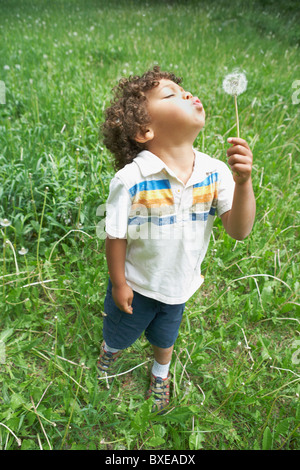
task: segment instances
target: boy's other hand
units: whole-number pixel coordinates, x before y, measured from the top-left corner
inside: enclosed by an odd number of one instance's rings
[[[128,284],[124,284],[120,286],[113,286],[112,289],[112,295],[115,303],[118,308],[126,313],[131,314],[133,313],[132,303],[133,297],[133,291],[129,285]]]
[[[233,145],[227,151],[228,163],[230,166],[233,173],[233,177],[236,184],[244,184],[251,177],[253,157],[252,153],[246,141],[243,139],[236,137],[231,137],[233,138],[228,138],[228,142]]]

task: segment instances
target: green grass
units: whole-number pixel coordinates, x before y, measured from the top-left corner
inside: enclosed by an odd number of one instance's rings
[[[6,449],[253,449],[299,449],[299,263],[299,207],[299,92],[299,15],[295,1],[229,2],[87,1],[1,0],[1,35],[0,78],[6,85],[6,103],[0,105],[0,217],[11,220],[11,226],[1,227],[0,292],[0,449]],[[107,275],[103,241],[95,234],[101,218],[95,214],[107,197],[109,182],[113,174],[111,159],[98,137],[98,129],[111,96],[111,89],[122,75],[141,73],[156,63],[184,78],[184,87],[202,98],[207,114],[207,122],[196,143],[199,149],[226,161],[226,138],[235,132],[234,102],[222,89],[223,76],[237,66],[245,70],[249,88],[239,99],[241,136],[249,142],[254,154],[253,183],[257,201],[257,218],[252,234],[243,242],[236,242],[228,237],[217,219],[204,267],[205,283],[188,303],[172,363],[174,386],[170,410],[164,417],[150,415],[149,402],[144,402],[151,365],[151,349],[143,337],[130,348],[118,364],[120,373],[136,368],[116,378],[110,391],[97,382],[95,366],[102,338],[102,314]],[[26,255],[19,255],[22,246],[29,250]]]

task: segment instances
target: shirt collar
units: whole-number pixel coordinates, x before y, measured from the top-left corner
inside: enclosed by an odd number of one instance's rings
[[[169,169],[161,159],[151,152],[147,150],[142,150],[137,156],[134,160],[134,162],[138,165],[143,176],[143,177],[147,177],[153,174],[160,172],[164,169]]]
[[[176,176],[172,170],[168,168],[168,167],[161,159],[151,152],[147,150],[142,150],[133,161],[138,165],[143,177],[148,177],[164,170],[172,176],[176,178]],[[208,155],[198,151],[199,150],[194,149],[195,157],[194,167],[193,172],[186,186],[189,186],[195,184],[205,178],[207,175],[216,169],[212,165],[213,159]]]
[[[193,172],[186,186],[190,186],[194,184],[198,183],[206,178],[208,174],[210,174],[216,171],[216,160],[210,157],[210,156],[195,149],[194,148],[195,155],[195,159]]]

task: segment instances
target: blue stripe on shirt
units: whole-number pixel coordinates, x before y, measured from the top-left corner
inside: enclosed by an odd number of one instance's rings
[[[165,180],[146,180],[132,186],[129,190],[131,196],[133,197],[138,193],[136,192],[151,190],[171,189],[170,181],[167,179],[163,179]]]
[[[151,217],[137,217],[139,216],[133,217],[128,219],[128,225],[142,225],[146,223],[152,223],[158,226],[167,225],[171,225],[175,223],[176,221],[176,215],[172,215],[168,217],[159,217],[155,216]]]
[[[218,173],[211,173],[213,174],[209,174],[202,182],[197,183],[194,185],[193,186],[194,188],[206,186],[210,186],[209,185],[218,181]]]

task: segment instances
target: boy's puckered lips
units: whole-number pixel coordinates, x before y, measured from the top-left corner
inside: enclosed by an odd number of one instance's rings
[[[198,107],[203,108],[203,106],[199,98],[198,97],[194,97],[193,100],[193,105],[197,106]]]

